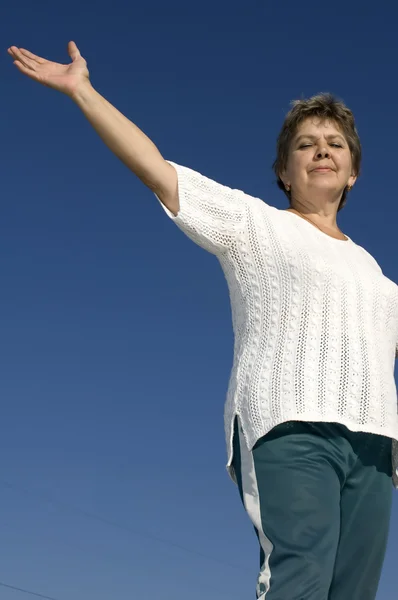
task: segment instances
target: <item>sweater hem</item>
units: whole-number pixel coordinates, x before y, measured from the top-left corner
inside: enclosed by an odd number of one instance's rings
[[[373,425],[361,425],[353,421],[343,420],[344,419],[314,417],[314,415],[295,415],[288,418],[286,417],[270,423],[261,430],[254,439],[249,441],[242,422],[239,418],[239,413],[234,413],[230,429],[231,431],[228,452],[228,460],[226,466],[227,472],[233,483],[237,484],[236,474],[233,465],[233,446],[234,424],[235,418],[238,418],[242,427],[245,443],[249,452],[251,452],[256,443],[263,437],[269,433],[273,428],[289,421],[335,423],[347,427],[350,431],[367,433],[390,438],[398,445],[398,431],[394,432],[392,427],[382,431]],[[398,490],[398,457],[395,465],[393,453],[392,455],[393,468],[392,481],[394,488]]]

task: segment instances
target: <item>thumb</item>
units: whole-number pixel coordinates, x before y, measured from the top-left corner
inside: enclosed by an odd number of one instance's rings
[[[68,53],[72,60],[73,61],[74,61],[81,57],[81,56],[80,52],[75,43],[76,42],[70,41],[68,45]]]

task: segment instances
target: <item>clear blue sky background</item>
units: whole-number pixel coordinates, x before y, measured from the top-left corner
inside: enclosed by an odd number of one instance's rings
[[[232,356],[232,336],[227,288],[218,261],[194,245],[168,220],[153,195],[108,151],[70,100],[23,77],[6,54],[8,45],[20,45],[54,60],[67,61],[66,43],[74,38],[88,62],[94,86],[153,138],[165,157],[193,168],[229,186],[240,188],[282,209],[286,200],[275,186],[271,169],[276,137],[291,99],[329,90],[342,97],[355,112],[364,150],[363,174],[340,218],[341,229],[375,256],[388,276],[398,282],[397,251],[397,5],[394,1],[374,3],[352,2],[312,3],[221,0],[129,2],[21,0],[2,8],[0,26],[1,54],[1,148],[0,261],[1,286],[0,387],[0,582],[63,600],[93,600],[159,598],[166,600],[239,600],[253,597],[258,556],[256,539],[226,472],[222,413]],[[398,499],[395,495],[391,536],[378,600],[396,599]],[[25,600],[28,594],[0,586],[0,600]]]

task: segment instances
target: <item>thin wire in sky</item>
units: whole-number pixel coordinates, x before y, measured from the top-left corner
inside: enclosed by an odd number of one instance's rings
[[[82,516],[86,518],[100,522],[111,527],[123,530],[135,536],[146,538],[166,546],[171,547],[188,554],[194,555],[211,562],[220,564],[229,567],[235,571],[250,572],[241,565],[234,564],[227,561],[207,554],[185,546],[176,542],[159,537],[151,533],[137,530],[129,525],[103,517],[92,512],[70,504],[43,493],[33,492],[29,489],[9,482],[4,480],[0,480],[0,485],[16,491],[35,496],[43,500],[45,500],[62,509]]]
[[[15,586],[11,585],[5,583],[0,581],[0,586],[6,588],[21,592],[26,594],[40,598],[44,600],[58,600],[57,598],[50,596],[45,595]]]

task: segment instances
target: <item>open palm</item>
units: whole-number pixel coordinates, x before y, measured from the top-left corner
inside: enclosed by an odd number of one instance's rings
[[[14,63],[20,71],[32,79],[42,84],[62,92],[68,95],[72,95],[76,89],[83,83],[89,81],[89,73],[85,59],[83,58],[74,42],[69,42],[68,47],[68,52],[73,62],[66,65],[46,60],[24,49],[13,46],[8,49],[8,52],[14,60]]]

